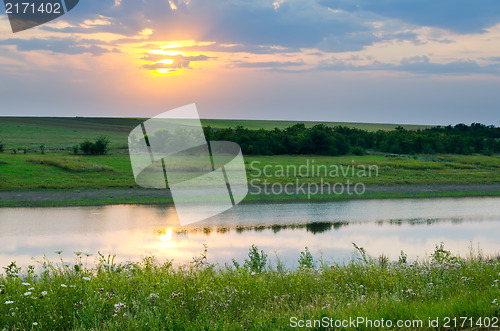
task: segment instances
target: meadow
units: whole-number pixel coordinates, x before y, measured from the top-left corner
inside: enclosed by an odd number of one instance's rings
[[[64,118],[42,117],[0,117],[0,139],[7,143],[7,149],[16,148],[20,150],[26,148],[38,150],[40,145],[44,144],[48,149],[64,149],[80,143],[86,139],[92,139],[105,133],[110,138],[112,147],[126,147],[128,134],[134,128],[147,119],[140,118],[96,118],[70,117]],[[202,126],[210,126],[214,128],[226,128],[240,126],[250,129],[272,129],[276,127],[282,129],[298,123],[293,121],[270,121],[248,120],[229,120],[201,119]],[[384,130],[392,130],[400,124],[341,123],[337,122],[324,123],[320,122],[305,122],[306,128],[322,123],[331,126],[342,125],[364,129],[369,131]],[[424,129],[432,126],[418,125],[401,125],[408,129]]]
[[[136,184],[132,174],[127,144],[127,137],[131,129],[140,124],[144,119],[124,118],[31,118],[1,117],[0,122],[0,139],[4,145],[4,151],[0,155],[0,192],[62,192],[84,192],[90,190],[134,190],[134,195],[140,198],[124,198],[124,193],[117,198],[108,196],[69,200],[57,199],[52,204],[44,199],[33,204],[21,201],[0,201],[0,206],[31,206],[122,203],[164,203],[166,198],[158,198],[154,192],[151,197],[145,197],[143,193],[152,190],[143,190]],[[391,155],[369,150],[367,155],[322,156],[316,155],[279,155],[271,156],[245,155],[248,180],[256,185],[319,183],[362,183],[368,186],[398,186],[393,192],[371,192],[362,197],[413,197],[420,196],[499,195],[498,189],[481,191],[481,187],[467,188],[462,192],[448,192],[441,190],[437,192],[410,192],[403,190],[410,185],[480,185],[500,183],[500,155],[466,155],[444,154],[420,155]],[[107,155],[74,155],[73,147],[88,139],[95,139],[104,133],[110,139],[110,148]],[[296,122],[283,121],[202,120],[203,124],[221,128],[242,125],[249,128],[286,127]],[[341,123],[370,130],[391,130],[393,125]],[[278,195],[263,197],[252,196],[248,199],[285,199],[290,197]],[[356,171],[361,167],[375,170],[364,174]],[[420,129],[426,126],[407,126],[408,129]],[[297,171],[279,172],[280,167],[285,170],[293,168]],[[306,173],[299,171],[305,167],[309,169]],[[305,126],[313,126],[314,122],[307,122]],[[338,169],[337,175],[330,169]],[[326,123],[332,126],[340,123]],[[356,173],[349,171],[355,167]],[[326,198],[318,195],[313,198]]]
[[[500,155],[491,156],[433,155],[432,158],[415,158],[402,156],[388,157],[382,154],[359,156],[354,155],[342,156],[312,156],[308,155],[290,156],[285,155],[275,156],[245,156],[248,179],[260,183],[280,183],[297,182],[320,183],[321,181],[333,183],[348,180],[354,183],[361,182],[368,185],[417,184],[483,184],[500,183]],[[74,155],[69,151],[51,151],[44,154],[30,152],[13,154],[9,153],[0,154],[0,190],[6,191],[21,190],[115,188],[138,188],[133,177],[128,151],[123,149],[113,149],[108,155],[96,156]]]
[[[389,261],[386,256],[372,257],[362,248],[354,244],[356,254],[350,262],[342,264],[328,262],[312,255],[307,248],[297,258],[298,268],[289,270],[278,261],[276,265],[269,264],[267,253],[252,245],[246,260],[223,265],[209,263],[209,248],[190,263],[175,265],[172,261],[160,262],[153,257],[145,257],[142,261],[114,264],[114,256],[98,254],[92,267],[88,262],[95,258],[89,253],[75,252],[75,261],[50,261],[44,259],[22,270],[13,263],[5,268],[5,276],[0,276],[0,325],[9,330],[21,329],[80,330],[94,329],[121,330],[155,329],[160,330],[205,330],[228,329],[282,330],[309,323],[316,329],[322,329],[325,325],[340,330],[373,330],[369,323],[382,323],[381,330],[404,329],[396,324],[401,320],[406,330],[483,329],[498,328],[500,311],[500,256],[489,257],[473,251],[466,257],[454,256],[441,244],[428,256],[422,260],[408,261],[403,251],[397,261]],[[334,324],[345,320],[363,318],[360,324]],[[437,322],[430,326],[430,320]]]

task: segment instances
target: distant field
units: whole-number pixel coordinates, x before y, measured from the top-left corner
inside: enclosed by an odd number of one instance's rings
[[[8,149],[17,148],[37,148],[43,143],[48,149],[68,148],[86,139],[93,139],[100,135],[109,136],[113,147],[126,147],[128,135],[132,129],[139,125],[146,119],[134,118],[69,118],[29,117],[0,117],[0,139],[6,143]],[[226,120],[204,119],[202,125],[217,128],[235,127],[239,125],[251,129],[269,129],[278,128],[282,129],[298,123],[305,123],[308,127],[322,123],[332,126],[342,125],[371,131],[378,130],[392,130],[399,124],[344,123],[340,122],[307,122],[285,121],[240,120]],[[423,129],[431,126],[417,125],[401,125],[408,129]]]
[[[201,123],[206,126],[210,125],[214,128],[222,128],[233,127],[240,125],[249,129],[272,129],[276,128],[283,129],[298,123],[304,123],[308,128],[318,124],[325,124],[329,126],[345,126],[351,128],[357,128],[369,131],[386,130],[390,130],[394,129],[398,126],[402,126],[409,130],[413,130],[429,128],[434,126],[428,125],[417,125],[395,124],[364,123],[344,122],[328,122],[306,121],[280,121],[272,120],[274,121],[260,120],[227,120],[205,119]]]

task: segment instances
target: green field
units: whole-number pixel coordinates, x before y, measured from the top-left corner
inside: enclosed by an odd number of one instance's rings
[[[373,330],[365,320],[378,321],[389,320],[396,325],[398,320],[409,321],[406,327],[388,327],[384,324],[383,330],[399,329],[412,330],[486,329],[499,324],[500,306],[500,256],[488,257],[472,251],[469,256],[454,256],[441,245],[426,258],[411,262],[402,251],[398,261],[390,261],[383,255],[376,258],[370,257],[362,248],[355,246],[358,254],[353,260],[345,264],[330,263],[312,255],[306,248],[297,258],[298,268],[290,270],[280,264],[270,265],[266,254],[253,245],[245,261],[234,261],[232,265],[213,265],[206,259],[207,251],[188,264],[177,266],[169,262],[160,263],[152,257],[145,257],[142,261],[119,264],[113,263],[113,257],[101,255],[97,257],[97,264],[94,268],[87,265],[88,256],[77,251],[74,263],[62,260],[55,262],[43,260],[21,271],[14,263],[6,268],[6,276],[0,276],[0,325],[8,330],[42,329],[47,330],[85,330],[94,329],[117,330],[249,330],[283,330],[325,318],[327,322],[363,317],[365,322],[335,328],[341,330]],[[438,320],[438,324],[429,325],[429,319]],[[314,324],[314,329],[321,329],[322,325]],[[333,330],[336,324],[327,324]]]
[[[303,183],[317,183],[324,182],[333,183],[349,181],[353,183],[360,182],[369,185],[414,184],[483,184],[500,183],[500,156],[478,156],[445,155],[433,156],[436,160],[430,161],[405,157],[387,157],[383,155],[347,156],[330,157],[326,156],[283,156],[245,156],[248,180],[257,184],[298,182]],[[39,153],[0,154],[0,191],[21,190],[115,188],[124,188],[137,187],[133,175],[127,150],[112,150],[109,155],[95,156],[72,155],[69,151],[49,152],[43,155]],[[363,166],[372,169],[371,174],[367,171],[359,173]],[[332,169],[340,169],[333,174]],[[305,171],[307,164],[309,171]],[[352,172],[354,166],[354,177]]]
[[[141,124],[146,119],[128,118],[68,118],[28,117],[0,117],[0,140],[5,141],[7,149],[21,149],[25,148],[36,149],[42,144],[51,149],[69,148],[85,139],[92,139],[103,134],[109,136],[113,147],[126,147],[128,135],[132,129]],[[299,122],[287,121],[229,120],[223,120],[203,119],[201,125],[217,128],[234,128],[240,125],[250,129],[258,129],[262,128],[269,129],[278,128],[283,129]],[[342,125],[364,129],[369,131],[394,129],[398,124],[343,123],[339,122],[325,123],[332,126]],[[415,125],[402,125],[409,129],[423,129],[431,126]],[[309,127],[323,122],[300,122]]]
[[[6,144],[5,151],[0,154],[0,192],[44,192],[54,190],[62,192],[108,189],[151,192],[151,190],[142,190],[137,186],[133,177],[127,145],[127,136],[131,129],[140,124],[143,119],[79,118],[0,118],[0,140]],[[481,155],[425,155],[389,157],[383,154],[373,153],[362,156],[349,155],[344,156],[290,155],[266,156],[245,156],[248,180],[256,186],[292,183],[298,184],[307,183],[362,183],[368,186],[380,186],[395,185],[403,188],[412,185],[480,185],[500,183],[500,155],[487,156]],[[412,192],[396,189],[391,192],[379,191],[372,192],[363,197],[398,197],[476,195],[498,195],[498,188],[481,193],[481,187],[471,187],[461,191]],[[107,155],[97,156],[73,155],[72,147],[86,139],[93,139],[104,134],[110,138],[111,148]],[[127,203],[150,203],[165,202],[156,195],[148,196],[141,194],[136,200],[112,195],[84,199],[86,204]],[[203,120],[208,124],[221,127],[241,125],[265,127],[294,124],[290,122],[237,121],[225,120]],[[10,200],[0,201],[0,206],[25,205],[50,205],[50,201],[42,199],[34,204]],[[305,198],[300,196],[274,196],[268,197],[249,196],[247,200]],[[68,205],[82,203],[81,199],[73,199]],[[53,205],[64,205],[65,201],[55,201]],[[40,145],[46,146],[43,155]],[[329,198],[318,195],[313,198]],[[362,167],[370,171],[361,172]]]

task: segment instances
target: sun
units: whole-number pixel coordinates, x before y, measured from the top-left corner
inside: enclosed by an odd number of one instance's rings
[[[171,241],[172,239],[172,233],[170,229],[165,229],[160,235],[160,240],[163,242]]]

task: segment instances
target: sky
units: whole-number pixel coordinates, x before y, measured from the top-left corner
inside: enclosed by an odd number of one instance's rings
[[[422,124],[450,124],[478,122],[500,126],[500,0],[211,0],[82,0],[73,10],[55,20],[35,28],[13,34],[6,14],[0,12],[0,115],[33,116],[106,116],[147,118],[183,105],[195,103],[202,118],[261,119]]]

